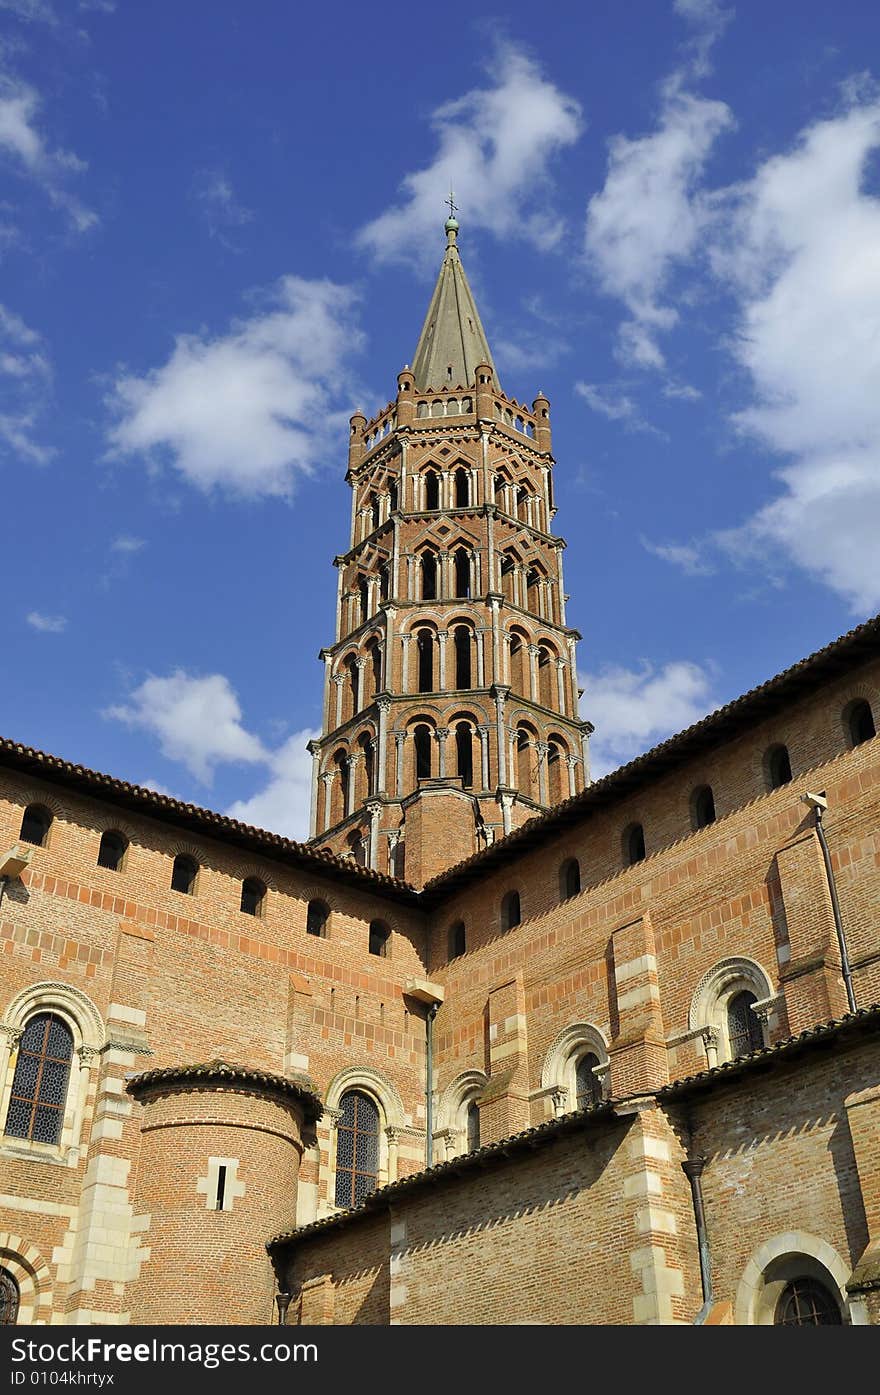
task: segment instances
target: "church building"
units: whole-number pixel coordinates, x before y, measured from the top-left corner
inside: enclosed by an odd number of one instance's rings
[[[575,630],[567,622],[548,398],[540,390],[528,407],[503,391],[449,217],[440,271],[411,363],[399,373],[395,398],[372,419],[351,417],[346,480],[351,490],[349,549],[337,558],[336,632],[324,650],[322,735],[312,743],[311,837],[302,844],[7,740],[0,741],[0,1319],[4,1324],[573,1325],[880,1324],[880,618],[871,620],[597,782],[589,774],[590,722],[580,717]]]

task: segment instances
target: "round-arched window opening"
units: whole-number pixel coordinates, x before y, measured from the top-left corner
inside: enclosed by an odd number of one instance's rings
[[[73,1047],[73,1036],[67,1024],[53,1013],[40,1013],[30,1020],[21,1036],[5,1125],[6,1136],[57,1145],[61,1138]]]
[[[381,920],[375,920],[370,923],[369,932],[368,949],[370,954],[382,957],[387,957],[391,931],[388,926]]]
[[[692,813],[694,828],[698,830],[708,826],[715,822],[716,816],[714,797],[713,792],[710,786],[704,785],[695,790],[692,796]]]
[[[104,832],[101,838],[97,861],[97,865],[109,870],[118,871],[122,869],[128,845],[127,839],[117,831],[113,830]]]
[[[777,1301],[773,1321],[773,1325],[842,1325],[843,1321],[838,1300],[822,1283],[811,1277],[803,1276],[794,1279],[787,1284]]]
[[[762,1025],[752,1009],[757,1000],[756,995],[748,990],[742,990],[731,997],[727,1004],[727,1026],[730,1054],[730,1058],[734,1060],[763,1048],[764,1043]]]
[[[467,1106],[466,1119],[467,1151],[472,1152],[480,1148],[480,1122],[479,1107],[473,1099]]]
[[[184,854],[180,854],[175,857],[172,870],[171,889],[186,895],[194,895],[198,872],[198,865],[194,859]]]
[[[42,805],[32,804],[25,809],[23,816],[19,835],[20,839],[40,847],[45,847],[52,821],[52,816],[49,810]]]
[[[241,891],[240,909],[242,913],[258,917],[262,916],[267,887],[257,878],[251,877],[243,880]]]
[[[14,1276],[6,1268],[0,1268],[0,1325],[16,1325],[18,1315],[20,1296],[18,1285]]]
[[[581,879],[578,858],[569,858],[562,865],[560,872],[560,894],[562,899],[566,900],[579,894],[581,889]]]
[[[359,1205],[378,1185],[380,1113],[375,1102],[363,1092],[353,1090],[345,1092],[340,1101],[340,1114],[337,1131],[335,1204],[340,1207],[351,1208]]]
[[[877,734],[872,710],[868,702],[860,699],[851,704],[847,713],[846,721],[850,742],[853,747],[873,738]]]
[[[520,897],[518,891],[514,890],[507,893],[503,899],[501,906],[501,925],[502,931],[510,930],[521,923],[521,914]]]
[[[308,902],[306,928],[306,933],[314,936],[325,937],[329,918],[329,907],[322,900],[314,899]]]
[[[466,929],[463,921],[459,921],[450,926],[448,938],[448,955],[450,959],[461,957],[466,951]]]
[[[593,1053],[587,1053],[578,1060],[575,1069],[575,1086],[576,1106],[578,1110],[600,1103],[602,1098],[601,1085],[595,1070],[601,1065],[598,1056]]]
[[[646,855],[646,849],[644,831],[643,827],[639,822],[629,827],[624,836],[624,850],[626,865],[633,865],[645,859]]]

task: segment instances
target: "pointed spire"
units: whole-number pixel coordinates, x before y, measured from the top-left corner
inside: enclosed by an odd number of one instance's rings
[[[437,281],[414,356],[412,369],[417,389],[451,387],[475,387],[475,366],[482,362],[494,366],[488,343],[461,260],[457,245],[459,224],[455,216],[455,203],[450,195],[450,216],[445,223],[447,245]],[[497,371],[494,384],[498,388]]]

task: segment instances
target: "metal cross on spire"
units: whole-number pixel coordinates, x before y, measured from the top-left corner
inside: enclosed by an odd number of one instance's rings
[[[454,197],[454,191],[450,188],[450,195],[444,202],[450,207],[450,217],[454,218],[455,215],[458,210],[458,206],[455,204]]]

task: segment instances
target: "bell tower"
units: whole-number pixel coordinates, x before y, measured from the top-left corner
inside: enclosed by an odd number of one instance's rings
[[[539,392],[530,410],[503,392],[461,260],[453,205],[440,271],[412,362],[398,376],[396,397],[369,422],[360,412],[351,417],[347,481],[353,491],[349,549],[339,557],[336,641],[321,652],[325,673],[322,737],[310,744],[313,761],[311,842],[419,886],[588,784],[587,739],[592,726],[578,718],[577,632],[566,625],[562,567],[563,539],[553,534],[553,466],[549,400]]]

